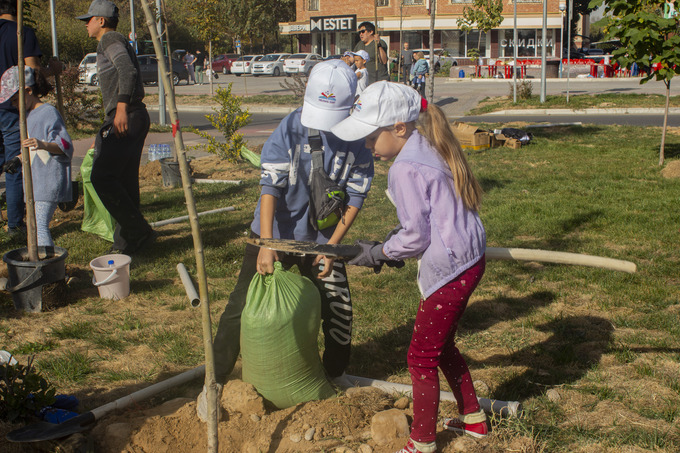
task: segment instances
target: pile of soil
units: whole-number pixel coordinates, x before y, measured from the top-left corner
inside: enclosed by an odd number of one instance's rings
[[[412,408],[407,399],[389,395],[375,388],[353,388],[335,398],[304,403],[278,411],[267,404],[251,385],[233,378],[224,387],[221,399],[221,419],[218,429],[220,451],[253,453],[262,452],[309,452],[313,451],[360,452],[395,452],[405,445],[407,437],[397,437],[379,444],[372,438],[371,419],[377,413],[399,407],[411,422]],[[133,452],[205,452],[207,448],[207,426],[196,416],[196,403],[194,398],[176,398],[154,408],[107,417],[98,424],[91,434],[96,450],[104,453]],[[488,444],[486,440],[476,441],[466,437],[457,438],[455,434],[444,431],[438,433],[439,452],[470,451],[483,451]],[[443,409],[450,415],[452,408],[447,404]]]

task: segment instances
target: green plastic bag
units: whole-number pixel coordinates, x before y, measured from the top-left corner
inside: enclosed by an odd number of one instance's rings
[[[80,167],[80,173],[82,177],[83,183],[84,213],[81,229],[83,231],[95,234],[108,241],[113,242],[113,237],[115,226],[115,221],[103,204],[97,194],[91,182],[91,175],[95,149],[89,149]]]
[[[245,382],[251,383],[262,396],[280,409],[290,407],[302,402],[333,397],[335,392],[326,378],[319,354],[317,340],[321,321],[319,292],[309,279],[284,270],[280,262],[276,262],[274,273],[266,276],[256,274],[249,287],[246,305],[241,318],[241,339],[242,377]]]
[[[240,153],[241,157],[252,165],[259,168],[261,163],[260,157],[261,156],[250,150],[244,146],[241,147]]]

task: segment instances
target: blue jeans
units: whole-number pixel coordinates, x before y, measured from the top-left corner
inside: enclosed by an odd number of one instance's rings
[[[0,169],[3,164],[21,153],[19,121],[19,115],[16,111],[4,109],[0,109]],[[16,174],[5,174],[6,200],[7,204],[8,228],[14,228],[24,225],[24,196],[22,176],[22,172],[20,169]]]

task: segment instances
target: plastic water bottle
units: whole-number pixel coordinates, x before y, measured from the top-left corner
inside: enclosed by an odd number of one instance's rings
[[[163,144],[162,146],[161,144],[162,152],[162,158],[170,158],[171,156],[171,149],[169,144]]]
[[[150,144],[148,148],[148,161],[151,162],[155,160],[156,160],[155,151],[156,144]]]

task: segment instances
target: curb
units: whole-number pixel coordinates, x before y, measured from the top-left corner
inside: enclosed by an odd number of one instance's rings
[[[529,109],[507,110],[486,113],[478,116],[504,116],[508,115],[517,116],[521,116],[544,115],[549,116],[572,115],[653,115],[664,114],[664,108],[616,108],[608,109],[588,108],[586,109]],[[669,114],[680,114],[680,108],[669,108]]]
[[[250,105],[243,104],[243,107],[251,113],[272,113],[287,114],[292,112],[299,107],[287,106],[272,106]],[[177,108],[178,112],[205,112],[212,111],[212,105],[178,105]],[[160,107],[156,104],[154,105],[147,105],[147,110],[152,111],[158,111]]]

